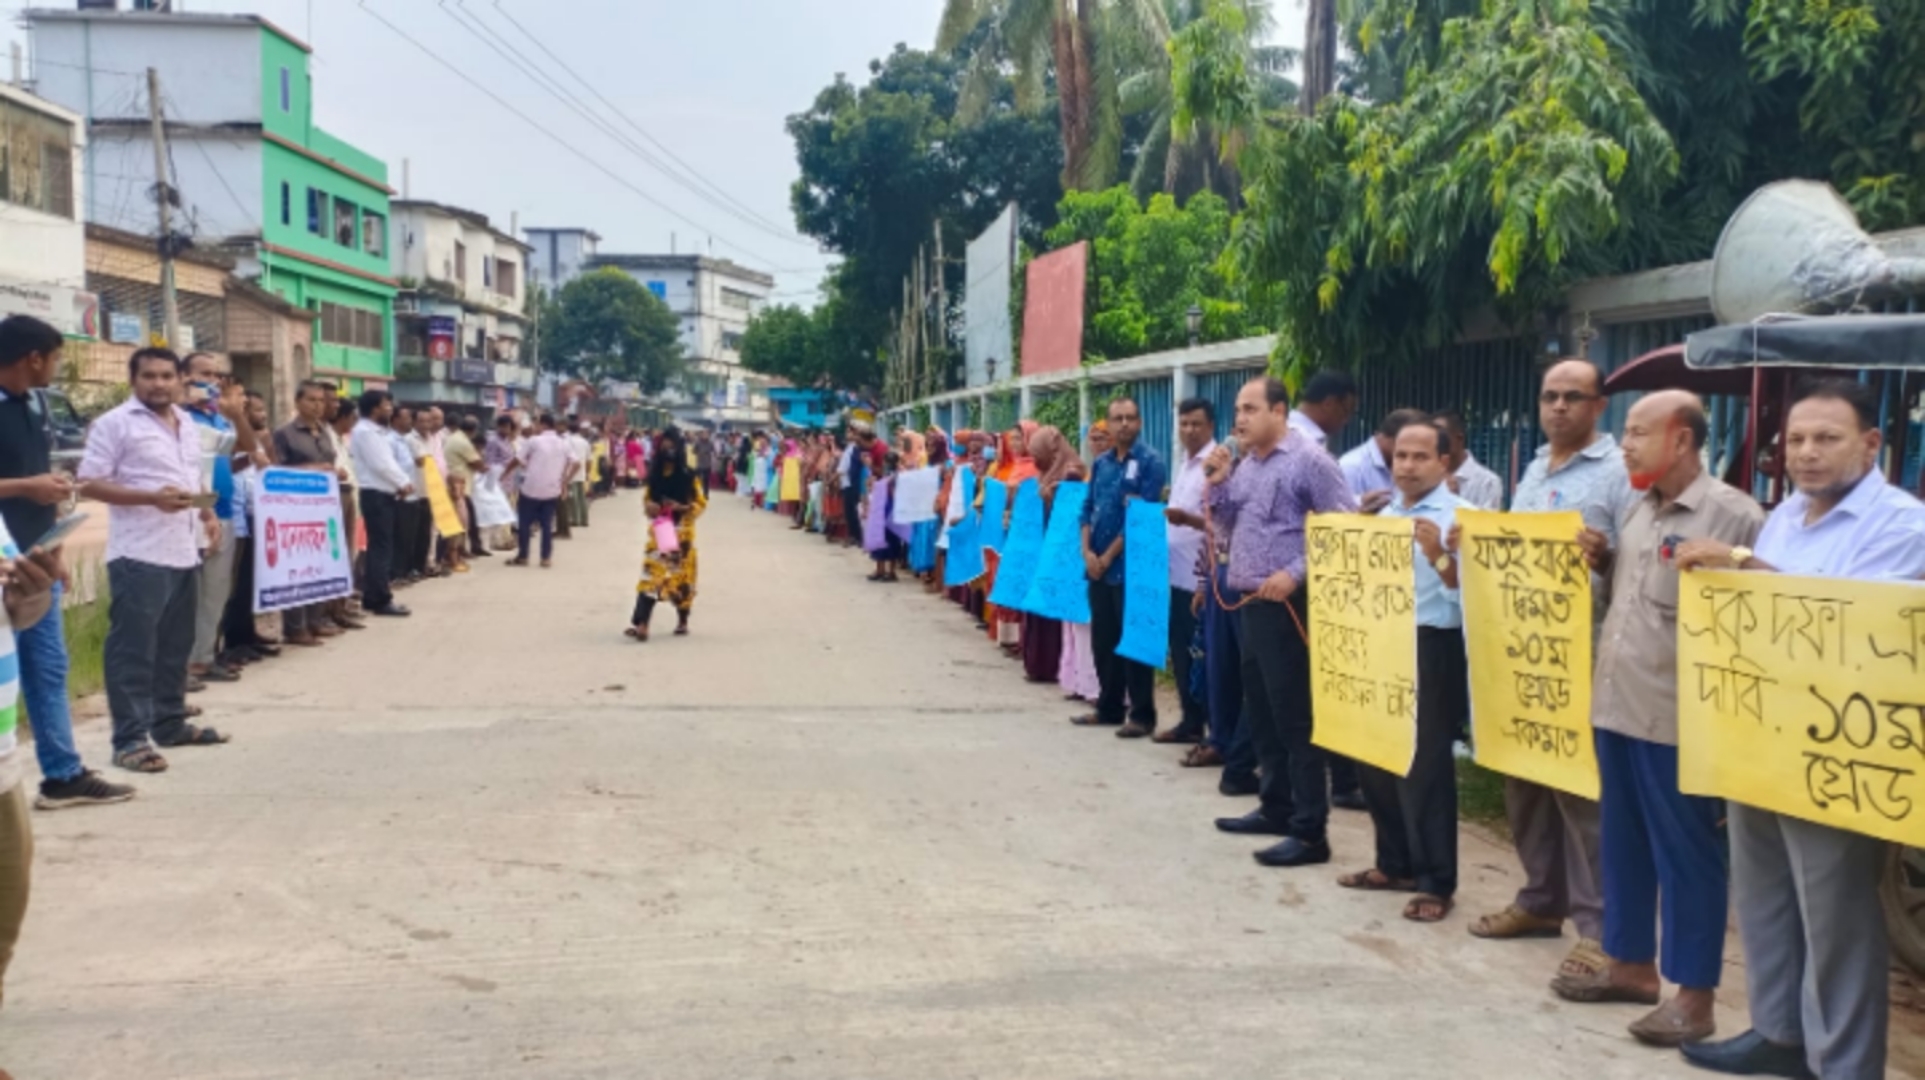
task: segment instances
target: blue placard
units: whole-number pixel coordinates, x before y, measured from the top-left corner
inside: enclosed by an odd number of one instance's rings
[[[1121,640],[1117,649],[1118,654],[1155,668],[1163,668],[1167,662],[1170,606],[1169,556],[1164,504],[1133,500],[1127,505],[1124,540],[1125,574]]]
[[[961,519],[949,524],[947,535],[948,545],[944,568],[944,586],[952,588],[968,585],[987,571],[978,537],[977,525],[973,508],[974,477],[972,468],[965,466],[959,469],[953,480],[956,486],[952,494],[952,505],[959,502],[964,509]]]
[[[1044,539],[1044,510],[1037,479],[1024,480],[1017,490],[1013,514],[1002,551],[996,581],[988,600],[997,606],[1021,610],[1037,567]]]
[[[1081,515],[1088,493],[1088,485],[1081,482],[1065,482],[1058,487],[1036,572],[1023,603],[1016,606],[1040,617],[1075,623],[1089,623],[1091,616],[1088,596],[1089,584],[1083,554]]]
[[[983,503],[979,532],[981,546],[989,551],[1001,553],[1006,537],[1004,521],[1008,506],[1008,488],[1002,481],[991,479],[985,482]]]

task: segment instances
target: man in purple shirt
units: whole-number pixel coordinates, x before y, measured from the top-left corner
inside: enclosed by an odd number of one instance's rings
[[[1217,527],[1229,529],[1228,585],[1249,595],[1242,613],[1243,678],[1247,716],[1262,769],[1261,808],[1245,817],[1220,819],[1217,828],[1229,833],[1282,836],[1283,841],[1255,855],[1262,865],[1287,867],[1327,863],[1332,855],[1325,836],[1329,807],[1329,778],[1325,751],[1312,744],[1311,677],[1307,636],[1309,607],[1303,585],[1306,571],[1305,522],[1311,513],[1354,512],[1358,506],[1336,461],[1290,427],[1288,391],[1280,380],[1262,377],[1246,384],[1237,397],[1235,433],[1247,456],[1235,462],[1226,447],[1218,447],[1205,462],[1210,507]]]
[[[182,360],[169,349],[151,347],[134,352],[128,366],[134,397],[93,422],[78,475],[83,495],[109,505],[107,564],[111,600],[110,625],[104,651],[106,691],[113,724],[114,763],[131,771],[150,773],[164,771],[168,764],[155,747],[213,745],[227,741],[219,732],[190,725],[185,698],[188,660],[194,642],[202,547],[218,543],[220,528],[203,480],[201,440],[194,422],[176,404],[181,391]]]

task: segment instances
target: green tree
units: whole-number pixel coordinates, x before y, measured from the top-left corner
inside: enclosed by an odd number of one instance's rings
[[[963,69],[955,60],[900,46],[885,59],[871,63],[869,84],[860,87],[842,77],[820,92],[809,110],[789,117],[788,129],[796,145],[800,174],[791,195],[798,229],[843,257],[825,285],[825,300],[815,315],[824,353],[823,369],[848,390],[877,384],[881,357],[903,302],[903,281],[920,256],[930,255],[940,228],[945,256],[943,294],[958,307],[966,285],[961,257],[968,240],[982,231],[1011,202],[1017,204],[1026,234],[1036,238],[1052,222],[1059,197],[1060,145],[1047,124],[1016,109],[1014,89],[1005,77],[988,89],[990,100],[973,125],[959,126],[954,119],[963,93]]]
[[[544,328],[551,365],[590,381],[609,379],[639,383],[646,393],[660,393],[686,369],[678,319],[663,301],[623,271],[610,267],[586,273],[565,285],[554,297],[552,314]]]
[[[1085,343],[1085,353],[1108,360],[1184,346],[1188,341],[1188,313],[1193,305],[1204,311],[1203,340],[1225,340],[1265,333],[1260,314],[1263,304],[1252,305],[1243,286],[1231,279],[1222,258],[1232,235],[1232,217],[1225,201],[1211,193],[1198,193],[1183,207],[1169,194],[1157,194],[1143,207],[1126,185],[1099,192],[1066,194],[1060,210],[1061,219],[1046,237],[1052,249],[1083,241],[1090,242],[1094,292]]]
[[[812,385],[824,372],[816,324],[811,313],[793,305],[777,305],[766,308],[752,318],[743,336],[740,353],[743,364],[751,371],[783,378],[798,385]]]

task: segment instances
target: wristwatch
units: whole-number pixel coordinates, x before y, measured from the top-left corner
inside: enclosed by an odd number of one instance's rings
[[[1437,557],[1432,564],[1435,570],[1441,575],[1449,572],[1453,564],[1452,556],[1447,551]]]
[[[1729,556],[1732,568],[1741,569],[1745,563],[1753,559],[1754,553],[1751,548],[1743,546],[1736,546],[1731,549]]]

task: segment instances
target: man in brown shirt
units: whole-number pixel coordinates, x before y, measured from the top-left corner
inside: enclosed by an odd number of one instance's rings
[[[1764,521],[1763,511],[1749,496],[1706,475],[1701,458],[1708,428],[1704,407],[1696,397],[1680,390],[1648,395],[1630,411],[1620,445],[1633,488],[1642,494],[1619,525],[1616,549],[1602,532],[1586,528],[1579,540],[1594,570],[1611,575],[1613,599],[1598,642],[1591,707],[1601,784],[1601,870],[1604,918],[1602,946],[1611,964],[1593,975],[1559,974],[1551,987],[1568,1001],[1659,1003],[1662,976],[1680,987],[1675,997],[1629,1026],[1631,1034],[1650,1045],[1674,1046],[1707,1038],[1714,1032],[1713,1001],[1722,967],[1729,881],[1718,826],[1719,801],[1680,793],[1678,776],[1676,638],[1679,579],[1675,553],[1685,541],[1711,539],[1742,547],[1753,543]],[[1661,910],[1663,925],[1662,954],[1656,934]]]
[[[339,473],[335,444],[328,431],[325,418],[333,393],[325,383],[307,381],[300,386],[296,398],[297,417],[272,433],[274,459],[280,467]],[[284,644],[299,646],[313,646],[321,643],[321,639],[338,635],[341,631],[328,616],[329,604],[322,603],[286,609],[282,614]]]

